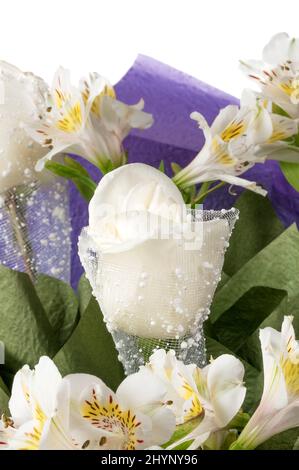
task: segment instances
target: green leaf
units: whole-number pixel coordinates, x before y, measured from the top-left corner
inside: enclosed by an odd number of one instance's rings
[[[53,173],[59,176],[73,181],[84,198],[89,201],[92,197],[95,191],[97,184],[88,176],[82,174],[80,169],[73,167],[67,166],[56,162],[48,161],[45,166],[49,170]]]
[[[88,305],[72,335],[55,357],[54,360],[63,376],[72,373],[89,373],[101,378],[108,386],[115,390],[124,377],[122,366],[118,360],[118,355],[116,351],[112,337],[108,332],[98,305],[93,297]]]
[[[54,355],[58,349],[59,345],[49,321],[34,287],[29,278],[26,274],[14,271],[0,265],[0,338],[3,342],[5,346],[5,365],[1,366],[1,370],[7,372],[12,375],[25,364],[29,364],[32,368],[42,355]]]
[[[48,319],[59,342],[60,346],[62,346],[71,334],[78,320],[78,300],[74,292],[70,286],[62,281],[45,275],[38,275],[35,287],[38,296],[47,315]]]
[[[8,404],[9,400],[9,394],[7,393],[0,387],[0,418],[3,413],[8,414],[9,414]],[[0,379],[1,381],[1,377]]]
[[[163,160],[161,160],[160,164],[158,169],[163,173],[165,173],[165,164]]]
[[[92,293],[92,289],[89,282],[86,277],[84,273],[79,280],[78,286],[79,306],[79,310],[82,316],[83,312],[84,313],[90,302],[93,297]]]
[[[172,170],[173,174],[174,175],[175,175],[181,171],[182,169],[182,167],[178,164],[174,162],[172,162],[171,165]]]
[[[65,156],[64,159],[65,165],[78,171],[79,171],[82,176],[85,176],[91,179],[91,178],[87,170],[78,162],[72,158],[67,156]]]
[[[8,412],[9,391],[9,390],[1,377],[0,375],[0,418],[3,413],[7,414]]]
[[[92,199],[93,195],[94,195],[95,189],[92,188],[80,179],[74,178],[72,180],[75,185],[84,199],[88,202]]]
[[[264,443],[259,446],[256,450],[293,450],[299,435],[299,431],[298,428],[295,428],[276,435]]]
[[[229,309],[247,292],[252,288],[259,286],[286,291],[289,298],[297,294],[299,287],[298,269],[299,263],[299,234],[295,225],[293,225],[284,232],[239,269],[237,273],[229,279],[223,287],[217,293],[214,300],[210,317],[211,322],[214,323]]]
[[[284,227],[277,217],[268,198],[262,198],[258,195],[250,191],[245,191],[239,198],[235,206],[239,209],[240,213],[239,219],[236,224],[230,240],[230,245],[227,251],[223,270],[228,275],[232,276],[248,261],[271,242],[284,231]]]
[[[214,337],[233,351],[237,353],[248,337],[256,331],[262,323],[282,301],[287,294],[285,290],[274,289],[266,287],[253,287],[247,292],[222,314],[218,320],[213,325],[213,337]]]
[[[278,114],[282,116],[288,117],[290,118],[291,116],[284,110],[278,105],[274,103],[272,103],[272,109],[273,113]]]
[[[241,411],[239,411],[235,417],[232,420],[226,427],[227,430],[234,429],[238,430],[239,431],[243,430],[243,429],[246,425],[250,419],[250,415]]]
[[[294,314],[293,324],[297,337],[299,336],[299,315],[296,314],[298,309],[299,299],[299,292],[298,294],[289,298],[285,298],[273,311],[270,315],[266,317],[255,332],[247,338],[246,342],[237,353],[261,371],[263,367],[261,349],[259,338],[259,329],[262,328],[271,327],[280,332],[284,316],[287,315]]]
[[[9,391],[6,385],[0,375],[0,391],[4,392],[4,394],[8,395],[9,393]]]
[[[299,438],[298,436],[294,444],[293,449],[294,450],[299,450]]]
[[[173,451],[178,450],[188,450],[189,446],[192,444],[193,440],[188,440],[190,441],[186,441],[177,446],[172,449]]]
[[[290,185],[297,191],[299,191],[299,165],[298,163],[294,163],[284,162],[280,161],[280,167],[285,177]]]
[[[104,159],[99,159],[97,163],[97,167],[99,168],[103,175],[104,175],[115,169],[115,168],[111,160],[110,159],[102,158]],[[123,163],[124,165],[127,160],[127,154],[124,154],[123,161]]]
[[[188,421],[186,423],[176,426],[176,429],[170,440],[161,447],[166,448],[169,446],[182,439],[192,432],[201,422],[202,421],[202,417],[198,417]],[[184,449],[187,447],[181,447],[179,446],[175,448],[178,449]],[[189,441],[189,446],[193,440]]]

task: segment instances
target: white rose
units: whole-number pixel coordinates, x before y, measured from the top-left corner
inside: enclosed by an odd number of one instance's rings
[[[29,73],[24,73],[14,66],[4,62],[0,62],[0,118],[1,122],[0,131],[0,193],[10,188],[21,184],[25,184],[37,178],[34,168],[37,161],[45,152],[43,148],[32,140],[26,132],[25,128],[31,124],[45,111],[47,88],[43,80]]]
[[[193,331],[197,326],[209,307],[222,269],[225,247],[231,231],[228,221],[224,218],[193,223],[189,216],[181,194],[173,182],[167,176],[150,166],[143,164],[130,164],[119,168],[103,177],[89,205],[89,226],[82,235],[79,244],[79,251],[81,259],[107,322],[112,329],[116,328],[133,335],[155,338],[178,338]],[[99,263],[95,269],[90,262],[89,250],[94,251]]]

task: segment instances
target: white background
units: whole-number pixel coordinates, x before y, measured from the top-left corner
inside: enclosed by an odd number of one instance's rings
[[[115,83],[126,72],[139,52],[152,56],[232,94],[239,96],[247,82],[238,70],[238,59],[259,58],[263,46],[275,32],[286,31],[293,36],[299,36],[299,0],[291,0],[151,0],[0,0],[1,23],[0,28],[0,58],[15,64],[25,70],[30,70],[50,81],[57,66],[62,65],[72,70],[75,79],[89,71],[97,71]]]

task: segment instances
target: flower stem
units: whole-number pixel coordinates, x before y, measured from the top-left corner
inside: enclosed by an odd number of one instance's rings
[[[21,207],[21,203],[17,196],[16,191],[14,189],[6,191],[5,204],[8,213],[15,238],[15,240],[18,246],[23,260],[25,273],[27,273],[31,281],[34,282],[36,275],[36,270],[33,262],[32,255],[32,248],[29,241],[27,231],[26,221]]]
[[[211,182],[205,182],[207,183],[203,183],[198,194],[196,196],[192,202],[192,205],[197,204],[203,203],[203,202],[207,195],[222,187],[226,184],[228,183],[224,182],[221,182],[211,188],[210,189]]]
[[[245,447],[237,440],[233,442],[229,448],[229,450],[253,450],[250,448]]]

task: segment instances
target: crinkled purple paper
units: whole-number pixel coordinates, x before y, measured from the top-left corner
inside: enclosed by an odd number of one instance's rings
[[[171,162],[176,162],[183,166],[190,162],[202,146],[204,141],[202,133],[198,128],[195,122],[189,118],[191,112],[196,110],[202,113],[210,124],[220,109],[229,104],[239,104],[237,99],[196,79],[148,57],[140,55],[126,74],[115,87],[118,98],[129,104],[135,104],[142,97],[145,102],[145,110],[153,114],[155,121],[153,126],[145,131],[133,131],[124,143],[129,155],[129,162],[143,162],[157,167],[163,159],[169,173]],[[279,168],[277,162],[269,161],[263,165],[259,164],[246,173],[246,177],[260,183],[268,190],[270,199],[279,216],[286,226],[295,221],[299,222],[299,195],[286,181]],[[87,204],[80,196],[75,188],[71,186],[72,248],[72,285],[76,286],[83,271],[77,252],[77,240],[82,228],[88,224],[88,211]],[[207,201],[206,206],[210,208],[227,208],[232,206],[236,197],[229,194],[226,187],[210,196]],[[92,166],[88,165],[91,174],[97,181],[100,177],[99,172]],[[235,188],[238,193],[241,189]]]

